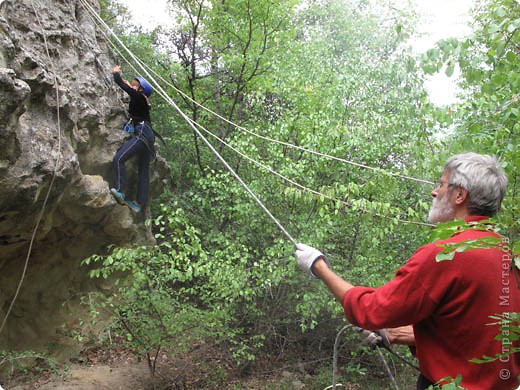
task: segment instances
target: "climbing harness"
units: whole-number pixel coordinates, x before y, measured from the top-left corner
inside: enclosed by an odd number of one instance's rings
[[[136,131],[136,127],[135,127],[132,119],[131,118],[123,125],[123,130],[130,135],[131,135]],[[155,136],[160,140],[162,144],[166,147],[166,143],[163,137],[156,131],[152,128],[151,129],[152,131]],[[149,143],[147,139],[142,141],[146,143],[148,149],[152,152],[152,148]],[[135,126],[142,126],[144,123],[144,121],[139,123]],[[153,147],[153,152],[154,158],[155,160],[155,150]]]
[[[152,128],[152,126],[144,121],[139,122],[134,124],[132,117],[123,125],[123,130],[130,135],[137,134],[138,139],[144,143],[148,150],[152,158],[150,160],[155,161],[157,156],[154,145],[142,134],[142,126],[149,126],[155,136],[160,140],[162,144],[166,147],[165,141],[161,135]]]
[[[150,155],[150,159],[151,161],[155,161],[156,157],[156,153],[154,145],[143,134],[143,129],[145,125],[151,129],[151,125],[147,122],[143,121],[136,124],[135,125],[135,131],[139,140],[144,143]]]
[[[132,119],[129,119],[125,124],[123,127],[123,130],[128,133],[131,134],[135,133],[134,132],[134,127],[132,121]]]

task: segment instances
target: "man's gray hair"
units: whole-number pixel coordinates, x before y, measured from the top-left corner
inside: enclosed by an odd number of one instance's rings
[[[444,167],[444,172],[449,173],[450,177],[449,182],[453,185],[462,187],[468,190],[469,202],[468,204],[470,215],[494,216],[500,208],[505,192],[508,181],[507,175],[495,157],[488,155],[483,155],[471,152],[456,155],[448,159]]]

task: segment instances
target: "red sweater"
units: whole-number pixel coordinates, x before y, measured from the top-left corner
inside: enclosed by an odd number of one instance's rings
[[[403,267],[398,270],[394,279],[379,288],[355,287],[346,292],[343,299],[343,306],[347,319],[353,324],[371,330],[409,325],[413,325],[416,347],[416,353],[422,374],[433,382],[449,376],[455,378],[458,374],[462,374],[462,386],[471,390],[517,389],[520,370],[520,352],[490,363],[480,364],[469,362],[471,358],[480,358],[484,355],[492,356],[520,345],[516,340],[509,345],[506,340],[502,343],[494,338],[501,332],[497,325],[487,325],[497,321],[488,317],[506,312],[520,312],[520,293],[510,266],[510,253],[495,249],[474,249],[456,254],[453,260],[437,262],[435,258],[442,249],[437,244],[464,241],[493,234],[485,231],[466,230],[446,240],[432,243],[419,248]],[[480,220],[484,217],[471,217],[467,221]]]

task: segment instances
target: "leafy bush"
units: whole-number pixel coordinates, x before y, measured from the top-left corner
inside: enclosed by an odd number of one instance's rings
[[[244,313],[256,313],[258,309],[254,303],[257,297],[280,282],[281,273],[274,270],[272,263],[259,260],[246,248],[222,238],[220,242],[215,242],[211,253],[201,246],[200,232],[190,224],[183,210],[172,205],[162,207],[162,214],[152,221],[156,233],[157,245],[152,247],[114,248],[108,256],[92,256],[82,263],[93,268],[89,272],[91,277],[110,279],[114,287],[112,293],[107,296],[100,293],[90,294],[86,300],[91,306],[94,322],[102,312],[111,316],[113,333],[125,340],[124,345],[130,348],[138,355],[146,355],[152,376],[154,375],[158,353],[163,348],[179,351],[187,349],[195,340],[209,338],[228,347],[231,355],[237,364],[254,359],[256,350],[263,345],[264,336],[260,334],[246,334],[252,322]]]

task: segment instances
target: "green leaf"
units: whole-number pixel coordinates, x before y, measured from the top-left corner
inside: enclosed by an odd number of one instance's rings
[[[454,251],[449,251],[451,252],[443,253],[445,252],[440,252],[440,253],[436,255],[436,261],[439,262],[449,260],[453,260],[455,253]]]
[[[517,57],[517,55],[513,52],[512,51],[508,51],[506,54],[506,58],[509,62],[513,63],[518,62]]]
[[[446,68],[445,72],[446,76],[450,77],[452,76],[454,72],[455,64],[450,62],[449,62]]]

